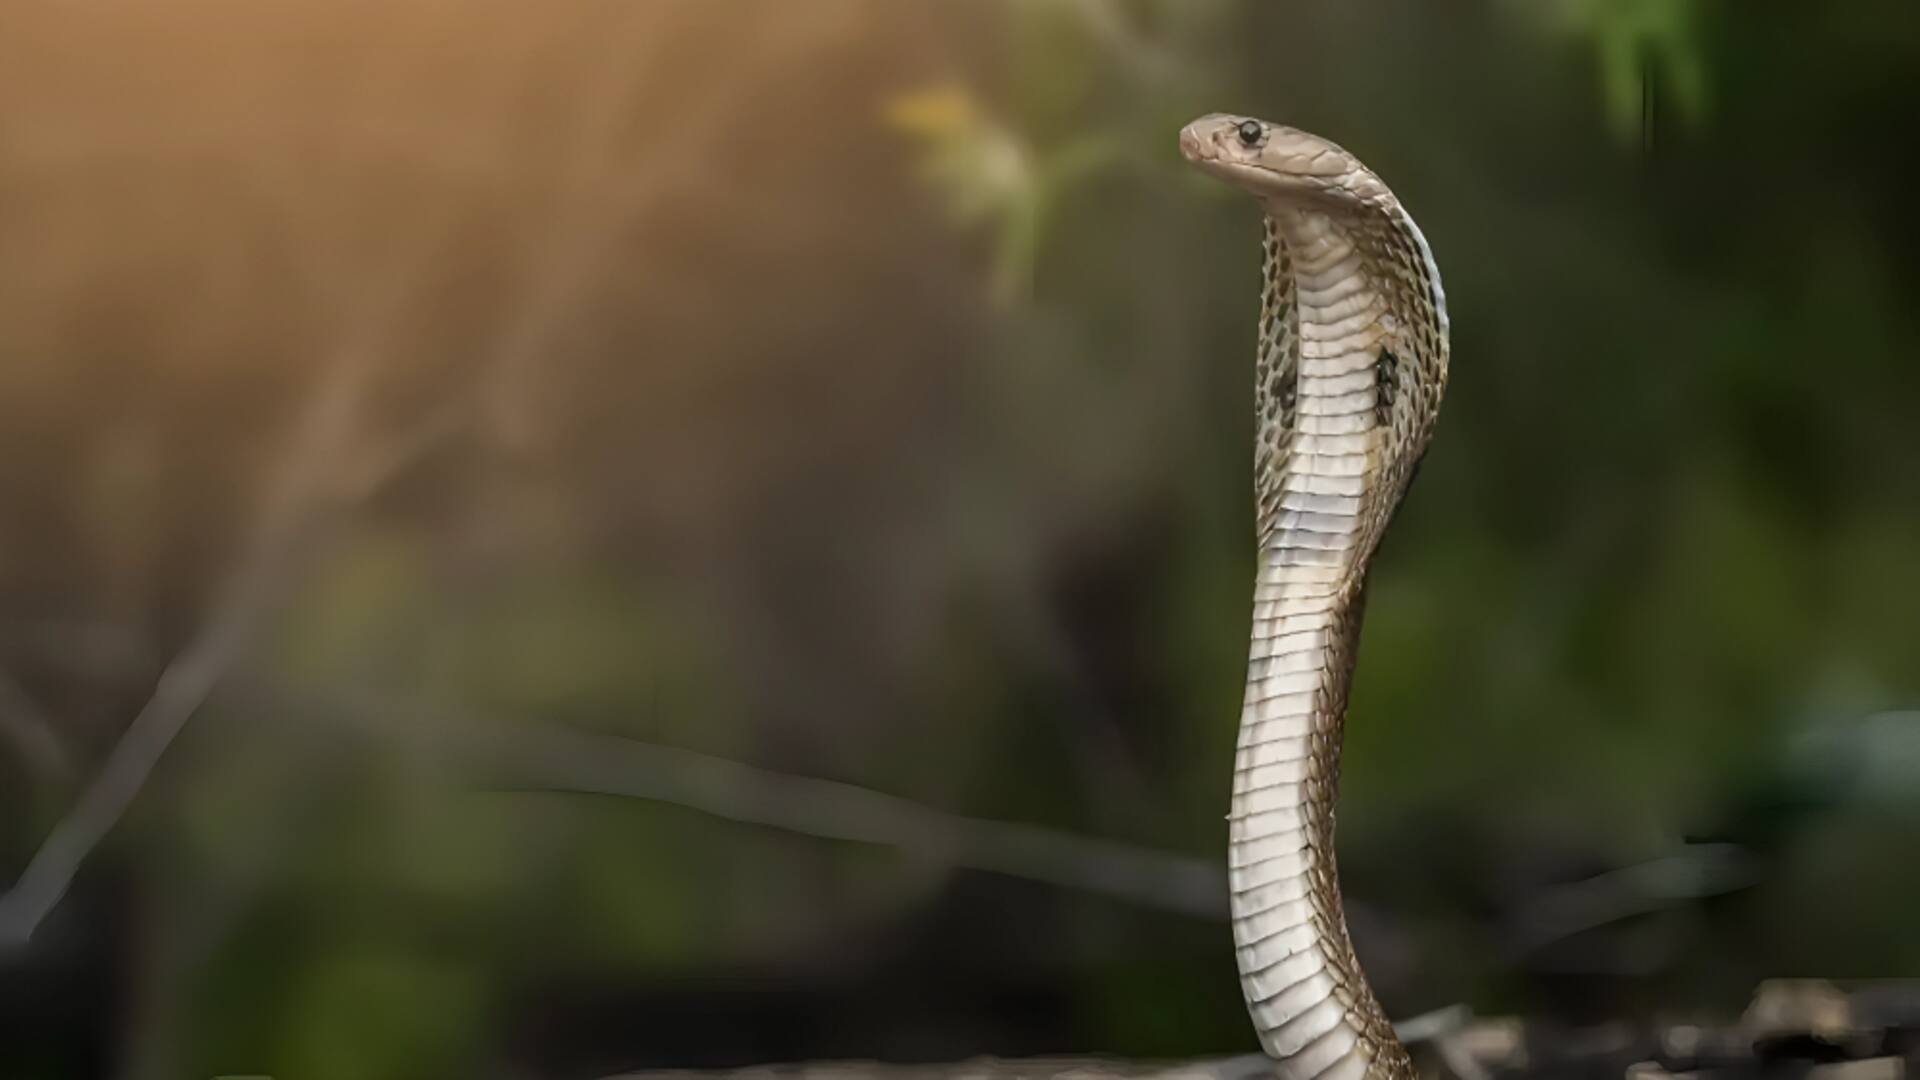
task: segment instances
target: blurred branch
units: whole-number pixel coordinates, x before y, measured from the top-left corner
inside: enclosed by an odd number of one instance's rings
[[[627,738],[503,723],[371,695],[354,695],[339,701],[341,708],[383,735],[419,729],[457,755],[508,777],[513,784],[545,790],[621,796],[671,804],[732,821],[764,826],[813,837],[893,847],[913,858],[957,868],[981,870],[1107,895],[1147,907],[1210,919],[1226,918],[1225,876],[1219,861],[1158,851],[1037,826],[949,814],[905,798],[846,783],[767,770],[692,751]]]
[[[617,152],[636,103],[646,99],[635,90],[648,65],[634,62],[634,46],[650,41],[647,20],[637,13],[607,38],[601,80],[562,154],[556,190],[562,220],[543,229],[521,299],[472,389],[361,462],[350,455],[365,378],[377,359],[414,260],[397,259],[395,278],[365,285],[346,240],[330,232],[321,218],[293,219],[307,271],[324,295],[349,290],[344,300],[370,319],[348,319],[358,333],[333,355],[232,576],[222,588],[204,627],[160,674],[155,689],[69,815],[57,824],[11,890],[0,896],[0,943],[26,942],[64,895],[83,862],[124,814],[165,751],[245,647],[286,579],[288,564],[321,507],[364,499],[450,436],[484,418],[511,446],[525,441],[527,376],[571,300],[617,248],[622,228],[642,206],[670,190],[660,175],[637,176]],[[699,125],[718,111],[718,104],[694,102],[677,111],[678,123]],[[307,182],[306,163],[288,162],[280,185],[296,191]],[[437,246],[445,220],[412,239],[424,240],[410,255],[423,255]]]
[[[364,356],[347,349],[329,366],[284,467],[246,546],[238,568],[226,584],[205,627],[162,672],[153,693],[110,754],[104,767],[67,817],[57,824],[12,889],[0,898],[0,942],[25,943],[65,893],[82,863],[124,813],[169,745],[200,706],[251,635],[288,558],[315,491],[321,465],[343,440],[365,371]]]
[[[1751,857],[1738,845],[1721,843],[1689,843],[1675,854],[1599,874],[1589,879],[1544,889],[1527,898],[1510,917],[1509,946],[1518,953],[1530,952],[1573,935],[1689,901],[1746,888],[1757,879]]]
[[[1412,1044],[1440,1039],[1463,1028],[1474,1019],[1471,1008],[1464,1004],[1453,1004],[1396,1022],[1393,1026],[1396,1037],[1405,1043]]]
[[[396,280],[369,287],[341,345],[328,360],[278,470],[272,476],[262,509],[241,549],[238,565],[216,594],[207,622],[160,674],[152,694],[111,751],[100,772],[64,820],[58,822],[11,890],[0,896],[0,944],[26,943],[67,891],[83,862],[124,814],[165,751],[251,640],[287,577],[288,567],[326,493],[328,471],[353,437],[359,409],[374,361],[388,340],[401,293],[417,267],[410,257],[396,267]],[[423,255],[433,244],[425,243],[416,254]]]
[[[333,481],[332,496],[339,501],[350,504],[364,502],[387,487],[417,463],[467,428],[472,419],[472,402],[463,396],[455,396],[433,408],[421,421],[383,442],[364,439],[369,445],[346,461]]]

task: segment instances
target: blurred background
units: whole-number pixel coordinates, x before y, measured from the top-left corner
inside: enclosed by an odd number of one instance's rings
[[[1252,1050],[1223,915],[1224,815],[1251,600],[1251,369],[1260,257],[1256,208],[1178,162],[1173,135],[1200,112],[1248,112],[1335,138],[1388,178],[1426,230],[1448,285],[1456,364],[1436,444],[1377,565],[1352,710],[1340,852],[1362,956],[1396,1017],[1450,1005],[1563,1019],[1736,1012],[1760,977],[1920,975],[1920,364],[1920,212],[1912,201],[1920,12],[1913,4],[1588,0],[1294,4],[1189,0],[625,0],[96,3],[9,3],[0,35],[0,882],[0,1063],[0,1077],[592,1077],[627,1069],[838,1057],[923,1061],[1069,1051],[1176,1057]]]

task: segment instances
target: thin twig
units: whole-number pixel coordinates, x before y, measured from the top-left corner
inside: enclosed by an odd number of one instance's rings
[[[1756,873],[1751,856],[1740,846],[1727,843],[1687,843],[1673,854],[1599,874],[1584,880],[1545,888],[1525,899],[1509,918],[1509,948],[1516,954],[1534,951],[1573,935],[1686,902],[1737,890],[1753,884]]]
[[[12,889],[0,898],[0,943],[25,943],[66,892],[82,863],[127,809],[168,746],[205,700],[253,631],[270,598],[316,490],[323,466],[348,429],[366,365],[363,357],[347,349],[330,366],[296,436],[278,484],[274,484],[237,567],[224,586],[205,627],[161,673],[153,693],[109,755],[103,768],[67,817],[57,824]]]
[[[68,890],[81,865],[124,814],[165,751],[250,641],[285,582],[287,567],[309,526],[313,509],[324,502],[328,472],[353,437],[365,383],[389,332],[402,290],[419,266],[411,257],[396,261],[396,279],[369,285],[342,342],[323,367],[320,381],[303,414],[233,571],[216,594],[208,621],[161,673],[152,694],[111,751],[102,769],[66,817],[57,823],[11,890],[0,896],[0,945],[26,943]],[[431,240],[416,253],[424,258]]]
[[[1405,1043],[1410,1044],[1436,1040],[1459,1030],[1473,1019],[1472,1009],[1463,1003],[1457,1003],[1414,1016],[1394,1023],[1395,1036]]]
[[[370,695],[355,695],[339,701],[339,707],[369,728],[387,735],[425,731],[432,741],[525,787],[636,798],[679,806],[725,819],[820,838],[893,847],[912,857],[952,867],[989,871],[1115,897],[1147,907],[1208,919],[1226,918],[1225,872],[1218,861],[1149,849],[1037,826],[946,813],[912,800],[847,783],[767,770],[696,752],[622,737],[505,723]]]
[[[421,461],[466,430],[472,421],[471,402],[466,394],[456,394],[437,405],[419,422],[384,442],[369,442],[365,449],[352,456],[339,471],[333,485],[335,500],[347,504],[363,503],[387,488]]]

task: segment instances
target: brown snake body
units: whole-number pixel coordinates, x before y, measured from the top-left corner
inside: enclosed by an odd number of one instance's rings
[[[1180,133],[1181,152],[1195,165],[1254,194],[1265,212],[1264,291],[1256,366],[1256,489],[1258,560],[1249,666],[1231,801],[1229,859],[1232,918],[1244,994],[1263,1046],[1289,1079],[1411,1078],[1415,1071],[1358,966],[1343,914],[1333,843],[1341,740],[1371,556],[1428,443],[1448,373],[1448,320],[1436,266],[1422,234],[1390,189],[1352,155],[1317,136],[1248,118],[1215,114],[1196,121]]]

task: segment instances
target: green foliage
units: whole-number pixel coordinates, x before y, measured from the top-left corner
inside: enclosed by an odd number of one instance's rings
[[[418,1076],[463,1074],[470,1066],[473,1032],[482,1019],[474,974],[460,962],[426,957],[396,942],[374,942],[369,948],[334,951],[315,957],[311,968],[302,974],[286,1004],[286,1027],[272,1056],[275,1074],[362,1077],[372,1080],[405,1080]]]
[[[1645,128],[1649,109],[1661,107],[1653,97],[1666,96],[1682,121],[1695,127],[1705,119],[1710,101],[1702,29],[1705,0],[1550,0],[1546,3],[1513,0],[1513,7],[1556,19],[1565,30],[1590,38],[1594,45],[1608,125],[1617,139],[1628,144],[1651,141],[1653,133]]]

